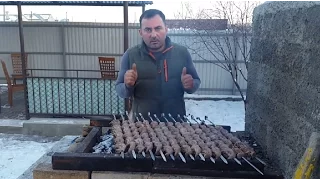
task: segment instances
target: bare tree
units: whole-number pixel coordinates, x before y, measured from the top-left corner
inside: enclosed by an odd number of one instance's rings
[[[185,22],[189,22],[188,25],[184,24],[182,25],[185,31],[188,31],[193,34],[192,41],[190,38],[186,39],[185,44],[192,53],[195,54],[203,60],[213,63],[230,73],[233,81],[242,98],[245,106],[246,104],[246,99],[239,84],[239,77],[241,77],[247,82],[246,72],[240,67],[242,62],[242,67],[247,69],[249,60],[251,37],[251,26],[253,9],[261,2],[254,2],[250,1],[246,2],[242,1],[222,1],[220,2],[215,2],[211,3],[210,7],[206,9],[201,9],[196,12],[191,8],[191,4],[187,2],[182,4],[182,10],[176,14],[176,19],[184,19]],[[209,52],[210,56],[203,56]]]

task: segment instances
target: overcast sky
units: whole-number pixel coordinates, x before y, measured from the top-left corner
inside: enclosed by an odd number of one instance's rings
[[[41,14],[51,14],[54,18],[59,20],[63,19],[67,17],[70,21],[74,21],[79,22],[79,21],[86,22],[123,22],[123,7],[119,7],[85,6],[22,6],[22,14],[30,14],[31,12]],[[147,5],[145,9],[157,9],[161,10],[165,14],[168,19],[174,18],[174,14],[182,10],[181,1],[153,1],[153,5]],[[139,21],[139,18],[142,12],[142,7],[129,7],[129,22]],[[199,2],[189,2],[193,4],[193,8],[203,8],[207,6],[209,2]],[[5,6],[5,11],[9,11],[9,14],[17,14],[17,6]],[[0,14],[3,14],[3,5],[0,10]]]
[[[87,22],[123,22],[123,7],[104,7],[82,6],[22,6],[22,10],[23,14],[30,14],[30,12],[41,14],[51,14],[54,18],[59,20],[63,19],[67,17],[71,21],[80,22],[78,21]],[[174,18],[174,14],[181,11],[182,8],[181,3],[187,1],[170,0],[172,1],[164,0],[155,0],[152,5],[147,5],[146,9],[154,8],[163,11],[168,19]],[[138,22],[142,11],[142,7],[129,7],[129,22]],[[212,6],[210,1],[200,0],[199,1],[193,0],[189,0],[195,10],[201,8],[201,9],[206,8]],[[17,6],[5,6],[5,11],[7,11],[11,14],[17,14]],[[3,5],[0,10],[0,14],[3,14]]]

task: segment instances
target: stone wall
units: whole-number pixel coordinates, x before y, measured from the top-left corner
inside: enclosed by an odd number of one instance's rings
[[[320,130],[320,2],[277,2],[273,1],[264,3],[256,8],[253,15],[253,33],[251,59],[248,70],[248,82],[246,120],[246,131],[251,132],[266,151],[269,158],[278,165],[283,172],[286,178],[291,178],[297,165],[305,150],[311,133]]]

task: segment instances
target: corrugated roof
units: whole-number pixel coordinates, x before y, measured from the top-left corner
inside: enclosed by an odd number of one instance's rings
[[[21,1],[21,4],[24,5],[66,5],[89,6],[123,6],[123,2],[125,1]],[[151,1],[128,1],[128,6],[136,6],[149,5],[154,3]],[[0,1],[0,5],[17,5],[17,2],[19,1]]]

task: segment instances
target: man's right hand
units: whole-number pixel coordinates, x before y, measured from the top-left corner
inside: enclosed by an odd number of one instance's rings
[[[135,62],[134,64],[133,62],[132,69],[126,71],[124,78],[124,82],[126,85],[126,86],[130,87],[134,86],[134,85],[136,81],[138,76],[136,66]]]

